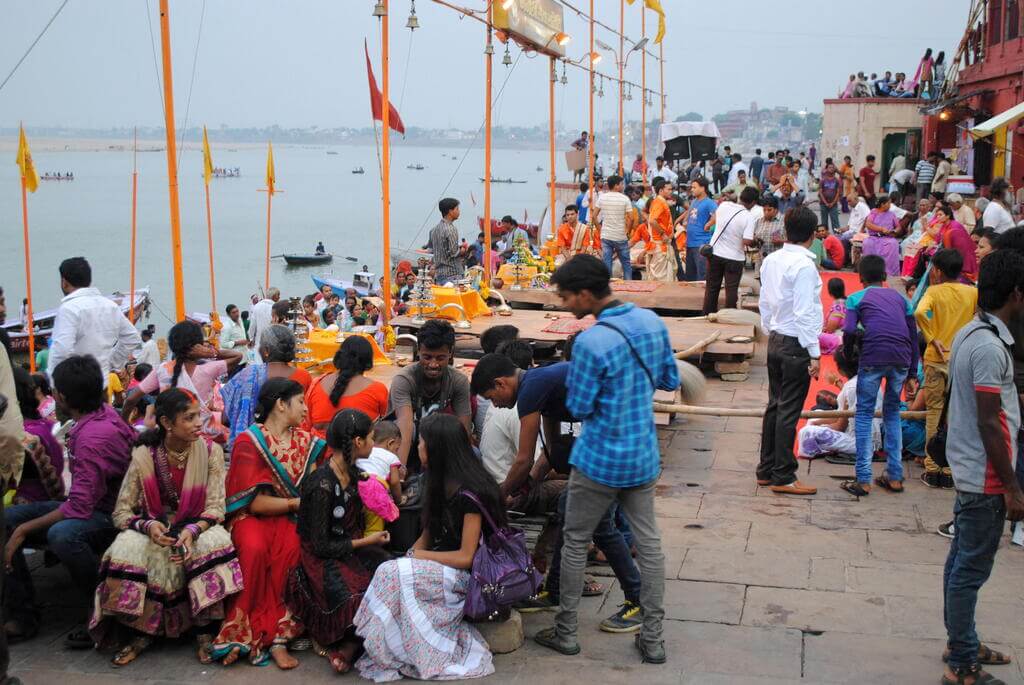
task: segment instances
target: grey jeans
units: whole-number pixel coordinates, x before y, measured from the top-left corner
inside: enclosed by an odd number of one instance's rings
[[[632,528],[637,548],[637,560],[641,575],[640,605],[643,612],[642,642],[652,645],[662,642],[662,624],[664,616],[664,556],[661,546],[661,538],[654,509],[655,480],[635,487],[618,489],[603,485],[589,479],[574,467],[568,481],[567,506],[563,530],[564,547],[562,551],[560,608],[555,618],[555,626],[560,640],[577,642],[578,608],[582,592],[588,545],[601,518],[613,503],[617,502]]]

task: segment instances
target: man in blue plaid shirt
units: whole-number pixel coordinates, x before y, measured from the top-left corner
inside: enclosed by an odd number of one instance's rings
[[[664,559],[654,507],[654,490],[661,468],[652,402],[655,389],[674,390],[680,383],[666,326],[653,312],[614,300],[609,285],[609,272],[601,260],[589,255],[579,255],[562,265],[551,278],[564,305],[579,318],[593,314],[599,322],[576,338],[567,379],[566,407],[583,423],[582,432],[573,445],[563,535],[560,608],[553,628],[542,631],[534,638],[538,643],[568,655],[578,653],[578,610],[588,545],[599,521],[612,504],[617,502],[633,528],[642,583],[640,601],[644,624],[635,641],[642,657],[647,663],[663,663],[667,660],[662,635],[664,580]]]

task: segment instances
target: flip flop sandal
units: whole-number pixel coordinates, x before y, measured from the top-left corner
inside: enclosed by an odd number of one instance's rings
[[[952,670],[956,678],[955,680],[947,678],[944,674],[941,681],[942,685],[965,685],[967,678],[975,677],[974,685],[1006,685],[1004,681],[995,677],[984,671],[977,665]]]
[[[1012,661],[1011,657],[1000,652],[992,649],[986,645],[980,644],[978,654],[978,663],[982,665],[1008,665]],[[942,656],[943,663],[948,663],[951,650],[947,647]]]
[[[862,484],[856,481],[849,480],[841,483],[840,486],[843,490],[858,497],[864,497],[869,495],[870,491],[864,489]]]
[[[111,662],[112,666],[116,668],[120,668],[129,665],[139,657],[152,643],[152,638],[145,636],[140,636],[133,639],[125,646],[120,649],[114,656]]]
[[[78,650],[83,649],[89,649],[94,648],[95,644],[85,627],[80,627],[67,634],[64,643],[66,648]]]
[[[592,578],[585,580],[583,587],[582,596],[587,597],[601,596],[605,593],[605,588],[603,585]]]
[[[831,464],[852,466],[856,464],[856,459],[855,455],[850,455],[838,453],[827,453],[825,457],[826,462]]]
[[[897,494],[905,492],[902,481],[891,481],[888,477],[883,475],[876,478],[874,482],[879,486],[888,491]]]

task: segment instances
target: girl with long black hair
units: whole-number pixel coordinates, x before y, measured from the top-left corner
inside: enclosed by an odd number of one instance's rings
[[[300,564],[290,574],[285,596],[288,606],[305,626],[310,637],[325,651],[334,669],[339,673],[349,672],[360,645],[353,628],[353,619],[377,566],[389,557],[384,548],[391,540],[386,530],[364,535],[366,513],[358,492],[360,474],[355,465],[356,460],[367,458],[374,447],[373,425],[367,415],[355,409],[344,409],[333,418],[327,432],[327,441],[333,452],[329,461],[323,465],[303,484],[298,526],[301,548]]]
[[[221,448],[202,439],[199,402],[192,392],[175,387],[160,393],[155,402],[156,427],[139,436],[112,515],[114,525],[122,531],[102,558],[93,615],[88,630],[98,645],[122,643],[112,662],[119,667],[131,663],[158,637],[178,637],[197,627],[199,661],[211,663],[212,634],[202,628],[224,617],[224,600],[242,589],[242,574],[229,533],[220,525],[225,515],[224,460]],[[118,632],[128,637],[127,641],[118,640]]]
[[[193,394],[199,402],[203,433],[206,438],[223,444],[226,440],[226,429],[221,423],[220,413],[213,408],[218,380],[229,374],[242,361],[242,353],[233,349],[218,349],[205,340],[201,326],[191,320],[184,320],[172,326],[168,333],[168,346],[173,355],[173,360],[160,364],[130,393],[123,406],[122,415],[127,421],[144,394],[152,394],[172,388],[182,388]]]
[[[374,421],[386,414],[388,402],[388,388],[383,383],[368,378],[364,375],[374,367],[374,345],[362,335],[349,335],[334,354],[333,363],[336,371],[322,376],[312,383],[306,396],[306,401],[309,411],[306,428],[323,437],[334,415],[341,409],[358,409]]]
[[[365,654],[357,664],[362,676],[379,682],[405,676],[426,680],[482,677],[494,672],[491,654],[476,629],[463,620],[463,607],[473,561],[485,526],[481,505],[499,526],[504,526],[507,518],[497,485],[473,452],[468,433],[455,415],[432,414],[420,423],[418,453],[426,471],[426,498],[423,510],[423,532],[406,557],[380,565],[355,618],[357,633],[364,638]],[[401,650],[386,640],[386,635],[402,635]],[[433,638],[427,641],[421,622],[428,620]]]

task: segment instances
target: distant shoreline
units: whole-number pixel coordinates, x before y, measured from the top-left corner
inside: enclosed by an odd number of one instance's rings
[[[130,151],[132,143],[124,138],[97,138],[81,137],[29,136],[29,142],[33,153],[46,152],[121,152]],[[418,147],[463,149],[469,144],[468,140],[419,139],[414,141],[406,141],[396,136],[391,139],[395,147]],[[338,143],[275,143],[281,147],[316,149],[374,146],[374,139],[354,139]],[[494,141],[494,149],[540,150],[547,149],[547,144],[542,145],[530,142],[508,141]],[[211,148],[215,150],[242,149],[263,149],[266,142],[239,142],[221,143],[211,142]],[[165,140],[153,138],[143,139],[138,140],[139,152],[164,152]],[[0,136],[0,153],[16,152],[18,143],[18,136]],[[201,146],[199,142],[187,141],[182,147],[187,150],[200,150]],[[474,141],[473,147],[483,149],[483,136]]]

